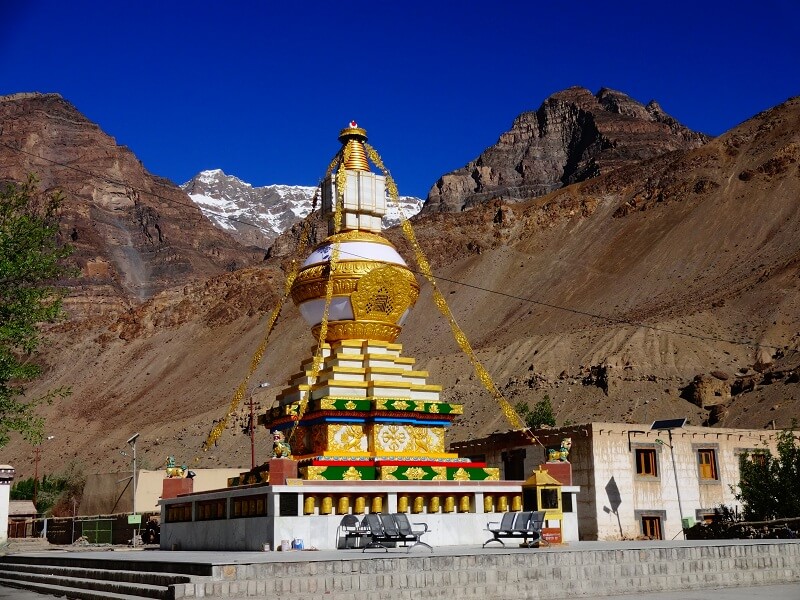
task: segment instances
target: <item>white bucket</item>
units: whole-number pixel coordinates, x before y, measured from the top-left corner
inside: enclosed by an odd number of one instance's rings
[[[287,539],[283,539],[285,540],[281,540],[281,551],[287,551],[291,550],[291,541]]]

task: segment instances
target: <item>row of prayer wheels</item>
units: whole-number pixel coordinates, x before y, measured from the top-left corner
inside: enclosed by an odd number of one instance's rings
[[[368,505],[370,513],[381,513],[386,503],[385,495],[335,495],[308,495],[304,497],[303,511],[305,515],[318,514],[324,515],[335,514],[341,515],[348,514],[365,514]],[[397,512],[404,513],[451,513],[457,511],[461,513],[473,512],[474,494],[452,495],[443,495],[433,494],[421,495],[399,494],[397,498]],[[522,496],[518,494],[510,497],[506,495],[492,495],[486,494],[483,500],[484,513],[509,511],[522,511]]]

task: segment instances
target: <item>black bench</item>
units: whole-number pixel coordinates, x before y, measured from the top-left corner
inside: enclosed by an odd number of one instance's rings
[[[541,542],[548,544],[542,537],[542,529],[545,517],[545,511],[530,512],[525,511],[521,512],[508,512],[504,514],[500,522],[488,522],[487,529],[494,536],[485,542],[483,547],[492,542],[498,542],[505,547],[502,538],[520,539],[525,547],[538,547]]]
[[[414,523],[418,528],[414,529],[405,513],[371,513],[365,515],[359,528],[363,533],[364,538],[369,540],[363,551],[373,548],[382,548],[388,552],[389,546],[393,547],[400,542],[408,551],[415,546],[420,545],[426,546],[432,551],[432,547],[419,538],[428,531],[428,525],[424,523]],[[409,541],[414,543],[408,545]]]

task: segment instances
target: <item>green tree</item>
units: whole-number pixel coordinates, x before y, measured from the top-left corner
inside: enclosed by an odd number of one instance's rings
[[[64,472],[53,475],[44,474],[36,484],[33,477],[15,481],[10,490],[10,500],[33,500],[35,486],[37,494],[36,508],[38,513],[56,516],[68,516],[72,514],[74,501],[79,504],[81,499],[86,478],[81,464],[74,461],[68,464]]]
[[[519,415],[525,422],[528,427],[532,429],[537,429],[542,427],[542,425],[555,426],[556,423],[549,395],[545,395],[542,399],[536,403],[532,409],[523,401],[517,402],[515,409]]]
[[[42,371],[33,361],[40,339],[39,324],[54,321],[62,315],[62,291],[52,285],[57,278],[72,273],[64,261],[73,249],[58,242],[58,221],[62,195],[40,193],[36,177],[30,176],[23,184],[8,184],[0,192],[0,448],[8,443],[10,431],[18,431],[28,442],[37,443],[42,439],[43,419],[35,413],[38,405],[69,393],[62,387],[40,397],[24,398],[24,384],[36,378]]]
[[[800,443],[795,434],[796,425],[793,421],[792,428],[777,433],[777,457],[767,449],[743,454],[740,458],[740,480],[738,485],[739,491],[735,497],[743,504],[743,515],[745,520],[752,521],[768,520],[800,516]]]

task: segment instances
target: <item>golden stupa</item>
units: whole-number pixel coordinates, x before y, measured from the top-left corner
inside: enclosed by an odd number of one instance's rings
[[[332,234],[309,253],[291,286],[291,296],[318,342],[315,356],[306,360],[277,397],[278,406],[262,417],[261,422],[272,430],[285,432],[302,476],[307,479],[410,480],[498,480],[498,471],[445,451],[445,430],[462,411],[462,405],[440,401],[441,386],[428,384],[428,372],[414,369],[414,358],[402,357],[402,345],[395,342],[405,321],[419,296],[419,286],[413,273],[391,243],[380,234],[387,203],[386,176],[370,170],[366,131],[353,122],[338,135],[343,146],[338,170],[329,174],[322,183],[322,213]]]

